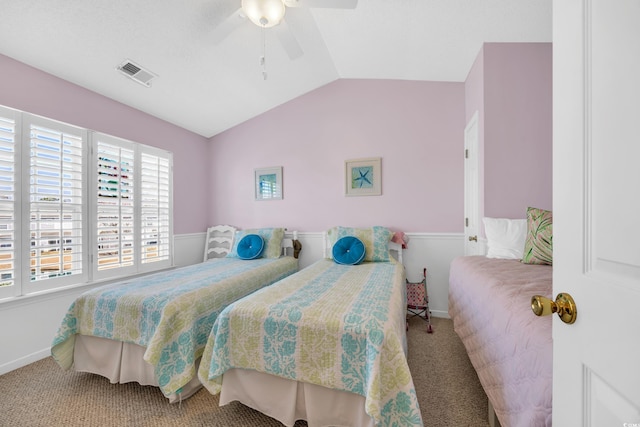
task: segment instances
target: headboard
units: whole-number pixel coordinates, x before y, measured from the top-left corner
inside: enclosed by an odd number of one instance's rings
[[[223,258],[232,250],[236,228],[232,226],[224,225],[217,225],[208,228],[206,234],[206,238],[204,252],[204,261],[214,258]]]
[[[391,241],[389,241],[388,246],[389,251],[395,251],[397,255],[396,257],[397,261],[401,264],[403,263],[402,252],[402,245]],[[323,236],[323,258],[329,258],[331,253],[332,247],[330,240],[328,237],[328,233],[324,231]]]
[[[235,233],[238,228],[228,225],[218,225],[207,228],[204,254],[204,261],[214,258],[224,258],[230,252],[234,245]],[[293,231],[292,234],[293,238],[284,237],[281,244],[282,250],[282,255],[287,255],[290,249],[291,256],[294,256],[294,249],[293,240],[297,240],[297,231]]]

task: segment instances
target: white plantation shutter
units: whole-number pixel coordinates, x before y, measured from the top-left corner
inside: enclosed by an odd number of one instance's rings
[[[19,269],[16,263],[19,252],[18,245],[19,238],[16,221],[19,221],[19,204],[16,203],[17,197],[16,179],[17,167],[16,163],[18,159],[16,155],[19,150],[16,141],[19,125],[16,121],[17,115],[15,111],[0,107],[0,298],[16,295],[19,290],[15,285]]]
[[[40,290],[59,285],[65,276],[87,276],[83,269],[84,207],[84,179],[86,135],[85,130],[31,115],[24,125],[28,135],[29,149],[29,168],[28,172],[30,237],[30,279],[33,284],[29,290]],[[36,283],[48,282],[41,285]]]
[[[116,268],[131,267],[135,265],[135,173],[134,146],[125,142],[109,143],[104,141],[105,137],[101,135],[97,142],[97,204],[96,221],[97,271]]]
[[[141,156],[141,192],[140,196],[141,208],[141,263],[146,263],[163,261],[168,263],[171,259],[170,255],[171,225],[171,183],[170,179],[171,159],[168,153],[151,152],[150,148],[143,148]]]
[[[172,153],[167,151],[114,137],[5,107],[0,106],[0,300],[95,282],[99,280],[120,278],[170,267],[173,262]]]
[[[97,198],[95,206],[96,228],[95,226],[94,275],[96,279],[101,279],[145,272],[172,266],[172,240],[171,175],[172,155],[168,152],[144,145],[98,133],[93,133],[94,155],[96,170],[94,187]]]

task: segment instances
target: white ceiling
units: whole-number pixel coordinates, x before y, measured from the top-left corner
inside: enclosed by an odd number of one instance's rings
[[[239,7],[241,0],[1,0],[0,53],[206,137],[213,136],[294,98],[340,78],[391,79],[464,82],[483,42],[551,42],[551,0],[359,0],[356,9],[321,9],[287,8],[285,19],[304,51],[304,56],[290,60],[271,30],[265,30],[267,80],[263,79],[259,58],[262,50],[262,30],[247,20],[219,44],[214,44],[213,29],[229,12]],[[158,75],[149,88],[132,81],[115,70],[127,58]]]

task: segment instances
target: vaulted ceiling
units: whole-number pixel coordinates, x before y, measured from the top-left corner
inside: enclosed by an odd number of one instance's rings
[[[303,94],[338,79],[390,79],[463,82],[484,42],[551,42],[551,0],[359,0],[354,9],[287,7],[284,21],[304,54],[292,60],[276,35],[279,28],[261,29],[246,19],[220,42],[220,27],[240,6],[240,0],[1,0],[0,53],[208,138]],[[156,75],[149,87],[135,82],[116,70],[126,59]],[[264,66],[259,59],[264,55]]]

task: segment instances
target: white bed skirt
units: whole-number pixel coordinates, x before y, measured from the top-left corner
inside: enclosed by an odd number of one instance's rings
[[[143,356],[145,351],[145,347],[129,343],[125,343],[104,338],[76,334],[74,352],[74,370],[81,372],[87,372],[97,374],[109,379],[111,383],[119,383],[136,382],[142,385],[159,386],[151,365],[144,361]],[[196,376],[183,388],[181,395],[173,394],[168,397],[170,403],[178,402],[191,396],[203,386]],[[199,359],[196,363],[196,372],[199,363]]]
[[[347,427],[374,427],[373,419],[365,413],[365,398],[360,395],[344,391],[330,389],[322,386],[294,381],[255,371],[240,369],[230,369],[223,375],[222,388],[219,405],[224,405],[234,401],[238,401],[275,419],[287,426],[293,426],[296,420],[306,420],[309,427],[322,427],[326,426]]]

